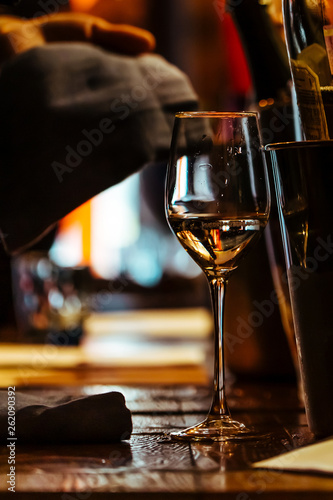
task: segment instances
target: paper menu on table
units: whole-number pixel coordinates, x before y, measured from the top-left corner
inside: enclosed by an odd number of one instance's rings
[[[333,474],[333,438],[329,438],[329,439],[302,447],[280,455],[251,464],[256,468],[265,468],[292,471],[310,471],[328,474]]]

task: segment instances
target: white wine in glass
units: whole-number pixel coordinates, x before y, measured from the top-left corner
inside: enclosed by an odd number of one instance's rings
[[[266,167],[260,145],[257,113],[192,112],[185,112],[176,114],[166,182],[166,214],[169,225],[185,249],[206,275],[210,287],[214,319],[214,390],[212,403],[207,418],[196,426],[172,434],[173,438],[186,440],[222,441],[236,439],[258,437],[256,429],[249,428],[232,418],[226,400],[225,385],[223,329],[223,320],[225,289],[230,273],[237,268],[239,262],[253,246],[263,231],[268,221],[270,208],[270,194]]]

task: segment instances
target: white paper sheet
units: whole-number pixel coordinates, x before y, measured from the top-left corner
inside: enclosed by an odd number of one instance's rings
[[[312,471],[330,474],[333,474],[333,438],[328,439],[323,441],[299,448],[272,458],[260,461],[253,464],[253,467],[295,471]]]

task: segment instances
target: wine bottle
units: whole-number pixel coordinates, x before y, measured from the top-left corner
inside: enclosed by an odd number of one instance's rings
[[[283,14],[285,35],[290,65],[296,96],[296,108],[301,125],[303,140],[325,140],[333,138],[333,85],[332,81],[333,67],[333,9],[328,0],[300,0],[283,0]]]
[[[253,101],[251,107],[256,107],[259,112],[261,129],[261,139],[263,144],[293,140],[295,136],[295,127],[292,100],[291,77],[287,52],[285,43],[277,26],[273,21],[268,11],[268,5],[258,0],[244,0],[237,2],[230,0],[227,4],[227,9],[230,13],[238,30],[249,65],[253,87]]]
[[[250,373],[249,351],[256,352],[256,363],[252,367],[252,373],[258,376],[266,374],[277,377],[292,375],[299,370],[295,346],[295,339],[288,291],[286,283],[282,278],[286,271],[272,176],[269,170],[272,198],[272,204],[270,220],[264,231],[264,237],[259,241],[255,251],[241,264],[242,268],[240,275],[236,272],[229,286],[229,297],[237,297],[239,321],[246,318],[246,325],[242,322],[243,328],[238,327],[236,331],[242,334],[253,332],[247,341],[240,345],[235,342],[234,351],[228,358],[231,369],[237,372],[245,371],[246,365]],[[240,37],[251,75],[253,91],[249,108],[259,111],[261,140],[263,144],[295,140],[296,130],[292,102],[292,93],[291,76],[287,52],[281,29],[274,23],[268,10],[268,5],[258,0],[243,0],[239,2],[227,0],[226,10],[231,15]],[[260,327],[254,328],[251,320],[261,315],[262,321]],[[248,294],[248,302],[243,300],[244,292]],[[274,296],[280,297],[279,303],[273,300]],[[238,362],[237,351],[241,358]],[[232,309],[231,303],[227,309]],[[226,321],[228,327],[228,315]],[[230,331],[232,326],[230,319]]]

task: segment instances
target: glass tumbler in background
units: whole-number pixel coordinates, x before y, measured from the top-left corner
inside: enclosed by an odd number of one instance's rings
[[[275,144],[266,146],[266,152],[272,162],[286,262],[287,274],[294,324],[306,413],[310,429],[318,436],[327,436],[333,433],[333,365],[332,361],[333,351],[333,175],[333,141],[306,141]]]
[[[62,346],[78,345],[82,336],[82,322],[85,315],[85,308],[82,296],[75,281],[75,270],[70,268],[63,268],[55,264],[50,258],[47,252],[31,251],[22,254],[12,259],[12,277],[15,313],[21,341],[31,343],[49,343]]]

